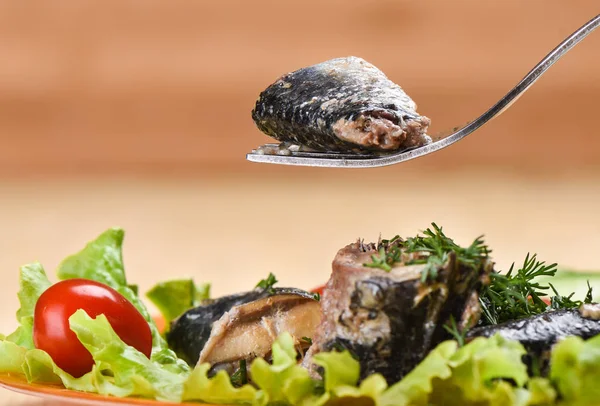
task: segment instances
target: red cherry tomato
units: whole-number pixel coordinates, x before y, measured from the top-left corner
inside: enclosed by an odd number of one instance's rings
[[[103,313],[118,336],[127,344],[137,349],[149,358],[152,347],[152,337],[149,324],[139,312],[128,300],[115,290],[103,284],[94,281],[83,279],[70,279],[54,284],[41,295],[36,304],[34,316],[33,338],[36,348],[46,351],[58,366],[75,377],[79,377],[90,371],[94,364],[93,358],[77,338],[75,334],[69,327],[69,317],[79,309],[83,309],[92,319]]]

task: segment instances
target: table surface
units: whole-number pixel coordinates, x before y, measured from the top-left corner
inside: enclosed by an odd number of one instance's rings
[[[600,200],[599,172],[555,172],[537,176],[488,171],[416,172],[409,165],[375,172],[302,170],[285,173],[275,170],[257,175],[212,175],[202,179],[175,180],[163,179],[105,179],[0,181],[0,246],[3,254],[0,258],[1,292],[0,331],[8,334],[15,326],[14,313],[17,307],[18,266],[31,261],[41,261],[52,278],[58,262],[110,226],[121,226],[127,230],[124,254],[129,281],[139,284],[143,292],[156,282],[167,278],[192,276],[198,281],[213,281],[213,295],[246,290],[270,272],[275,272],[281,284],[309,288],[327,280],[331,261],[338,249],[360,237],[370,240],[397,234],[410,235],[434,222],[443,225],[447,234],[463,244],[484,233],[499,267],[504,270],[513,261],[521,261],[527,252],[537,252],[541,259],[584,270],[598,268],[596,253],[600,236],[600,216],[596,209]],[[23,405],[59,405],[0,389],[0,404]]]

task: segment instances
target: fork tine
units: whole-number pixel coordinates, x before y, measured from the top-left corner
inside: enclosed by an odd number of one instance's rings
[[[308,158],[329,159],[374,159],[383,156],[380,154],[375,154],[366,152],[354,153],[348,153],[332,151],[299,151],[281,148],[281,144],[268,143],[258,148],[252,150],[248,156],[262,155],[265,156],[274,156]],[[285,153],[271,152],[273,151],[285,151]]]

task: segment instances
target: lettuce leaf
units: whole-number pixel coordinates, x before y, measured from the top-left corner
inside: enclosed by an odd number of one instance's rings
[[[310,399],[310,403],[317,405],[324,405],[330,403],[342,404],[351,403],[359,399],[364,400],[370,399],[373,403],[378,404],[379,398],[382,393],[387,387],[387,383],[381,374],[372,374],[364,380],[357,386],[360,374],[360,365],[347,350],[342,352],[327,352],[319,353],[314,356],[314,363],[322,367],[323,371],[324,385],[325,392],[319,399]]]
[[[254,403],[257,396],[257,390],[252,386],[248,384],[236,389],[231,383],[229,375],[224,371],[219,371],[214,377],[210,378],[207,375],[210,368],[210,364],[201,364],[194,369],[187,380],[183,383],[183,392],[182,401],[199,401],[208,403],[223,404],[231,404],[235,403],[248,404]]]
[[[79,310],[69,318],[71,328],[85,347],[92,355],[95,361],[94,380],[99,393],[121,396],[140,396],[163,400],[169,400],[176,401],[180,400],[183,382],[187,379],[187,373],[174,373],[157,362],[149,360],[143,353],[124,343],[114,331],[105,316],[101,315],[94,319],[90,318],[83,310]]]
[[[16,314],[19,325],[16,330],[5,339],[27,349],[34,349],[33,336],[33,319],[35,308],[37,301],[43,292],[51,285],[41,264],[37,262],[22,266],[20,270],[20,288],[18,295],[21,306]]]
[[[448,379],[452,373],[449,363],[451,357],[457,352],[457,343],[454,341],[447,341],[440,344],[420,363],[407,375],[400,381],[389,388],[382,396],[380,404],[392,406],[393,405],[426,404],[427,400],[433,389],[432,381],[435,379]]]
[[[548,379],[536,377],[531,379],[528,383],[528,390],[517,389],[516,393],[517,397],[516,404],[520,406],[536,406],[553,405],[558,394]]]
[[[597,403],[600,398],[600,356],[600,335],[585,341],[579,337],[569,337],[556,344],[552,352],[550,378],[567,405],[587,405]]]
[[[255,359],[250,366],[250,370],[252,381],[257,385],[260,390],[257,394],[257,403],[261,405],[265,405],[269,403],[286,403],[296,404],[303,398],[313,393],[314,383],[310,377],[308,371],[297,363],[297,354],[294,344],[294,338],[288,333],[284,333],[279,336],[272,346],[272,364],[267,363],[264,359],[260,358]]]
[[[105,316],[101,315],[94,319],[90,318],[83,310],[78,310],[69,319],[71,328],[85,347],[92,354],[95,364],[92,371],[76,379],[57,366],[47,353],[38,349],[26,349],[8,341],[0,341],[0,371],[24,374],[29,382],[50,383],[61,383],[69,389],[123,397],[132,396],[171,401],[180,401],[183,384],[189,374],[172,372],[159,363],[149,360],[144,354],[124,343],[114,331]]]
[[[190,368],[183,360],[179,359],[173,351],[169,349],[166,341],[162,336],[146,307],[131,287],[127,285],[122,256],[122,245],[124,237],[124,230],[117,228],[111,228],[86,245],[81,251],[68,257],[60,263],[57,272],[58,277],[62,280],[76,278],[90,279],[107,285],[115,289],[133,304],[150,325],[153,339],[152,359],[164,365],[173,372],[189,372]]]
[[[416,367],[404,379],[393,385],[381,396],[380,405],[471,405],[477,404],[500,405],[516,405],[518,394],[525,402],[531,395],[525,388],[519,394],[516,388],[506,381],[514,381],[519,389],[529,380],[526,367],[520,360],[525,351],[520,343],[506,340],[497,334],[490,338],[478,338],[458,349],[456,341],[447,341],[440,344]]]
[[[25,348],[13,342],[3,339],[0,343],[0,371],[4,373],[15,374],[23,374],[23,369],[22,367],[25,361],[25,356],[28,350]]]
[[[59,279],[69,279],[78,278],[91,279],[115,288],[127,285],[123,263],[122,254],[122,246],[124,238],[124,231],[119,228],[111,228],[100,235],[94,240],[90,242],[79,252],[64,259],[60,264],[57,271]]]
[[[160,311],[165,321],[168,327],[170,322],[186,311],[199,305],[201,301],[210,298],[210,284],[196,285],[192,279],[185,279],[181,280],[173,280],[157,284],[149,291],[145,294],[148,298]]]

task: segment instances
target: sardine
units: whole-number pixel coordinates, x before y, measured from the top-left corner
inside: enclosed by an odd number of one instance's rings
[[[534,367],[545,376],[548,370],[550,354],[552,347],[563,338],[571,336],[578,336],[584,339],[590,338],[600,334],[600,304],[585,304],[579,309],[548,311],[538,315],[522,319],[510,321],[500,324],[473,328],[466,334],[467,342],[477,337],[489,337],[498,334],[507,339],[518,341],[524,346],[527,351],[525,361],[530,368]]]
[[[492,270],[493,264],[485,259],[476,269],[458,262],[454,253],[449,252],[447,262],[438,267],[436,280],[421,282],[421,276],[426,264],[408,265],[404,262],[426,257],[427,253],[416,253],[405,255],[405,260],[393,266],[390,272],[365,266],[363,264],[372,262],[371,256],[378,254],[381,244],[365,244],[359,241],[340,250],[334,260],[332,273],[321,298],[323,318],[304,363],[314,374],[315,369],[310,360],[315,353],[337,349],[347,349],[360,361],[362,378],[374,373],[381,373],[389,383],[398,381],[421,361],[435,345],[448,338],[444,325],[452,318],[463,327],[474,326],[478,321],[478,291],[482,282]]]
[[[294,71],[281,77],[261,93],[252,112],[253,120],[261,131],[285,144],[287,148],[290,144],[314,150],[353,152],[376,151],[383,152],[410,149],[431,143],[431,139],[426,133],[431,120],[417,113],[415,103],[400,86],[389,80],[383,72],[363,59],[355,57],[334,59]]]
[[[224,364],[266,356],[270,353],[273,341],[283,332],[288,332],[295,338],[299,347],[308,347],[308,343],[301,341],[303,337],[312,337],[321,317],[320,305],[313,294],[295,288],[276,288],[267,290],[258,288],[252,291],[216,299],[211,303],[189,310],[173,322],[167,338],[170,347],[183,359],[191,365],[207,362],[213,365]]]

